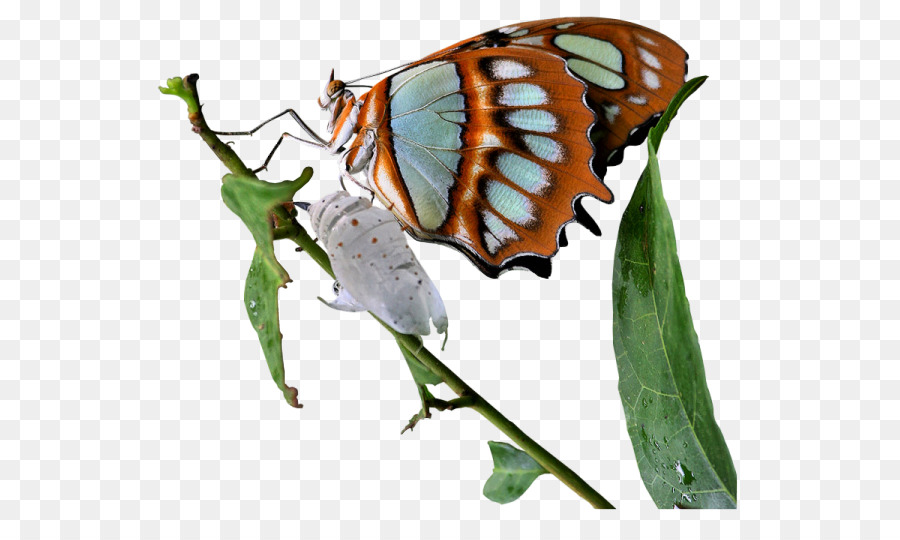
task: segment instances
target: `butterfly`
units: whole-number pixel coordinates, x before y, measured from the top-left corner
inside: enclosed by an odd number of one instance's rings
[[[360,184],[389,209],[408,232],[417,239],[449,245],[465,254],[486,276],[493,277],[518,266],[548,278],[551,272],[550,260],[567,242],[564,227],[574,220],[598,236],[601,231],[582,206],[582,198],[590,196],[610,204],[614,196],[603,181],[608,166],[620,164],[625,146],[640,144],[685,80],[687,54],[679,45],[659,32],[625,21],[596,18],[561,18],[510,25],[465,40],[397,69],[357,99],[351,89],[358,80],[346,83],[331,76],[317,102],[329,115],[330,140],[321,139],[290,108],[251,131],[226,134],[250,134],[273,119],[289,113],[314,140],[310,141],[286,133],[269,154],[269,160],[285,137],[292,137],[340,155],[340,177]],[[358,182],[354,175],[363,172],[366,180]]]
[[[315,203],[295,203],[308,211],[312,226],[326,250],[336,278],[335,287],[336,299],[326,304],[333,308],[345,311],[370,311],[399,333],[426,335],[430,333],[430,319],[439,333],[446,334],[448,325],[447,313],[437,288],[410,249],[399,224],[390,212],[372,205],[369,199],[351,196],[347,191],[338,191]]]

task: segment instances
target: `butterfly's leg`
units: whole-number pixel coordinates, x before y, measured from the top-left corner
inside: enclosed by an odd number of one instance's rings
[[[318,144],[295,136],[289,133],[285,132],[278,140],[268,155],[266,159],[262,165],[256,169],[253,170],[254,174],[262,170],[266,170],[268,165],[279,147],[282,143],[284,139],[289,137],[298,141],[318,147]]]
[[[329,144],[314,132],[299,116],[293,109],[288,109],[263,122],[254,128],[248,131],[224,132],[226,131],[213,131],[214,134],[221,135],[232,136],[247,135],[251,136],[262,127],[288,113],[301,127],[308,135],[314,139],[315,143],[311,141],[307,141],[316,146],[325,147]]]
[[[357,180],[353,175],[363,170],[366,166],[371,158],[371,147],[364,144],[364,140],[356,142],[342,155],[339,165],[342,189],[346,190],[345,180],[348,180],[369,192],[374,201],[374,191],[367,185]]]
[[[369,186],[362,183],[353,176],[347,169],[344,165],[343,160],[340,166],[340,181],[342,189],[346,190],[345,180],[349,181],[358,186],[369,193],[374,201],[374,192]]]

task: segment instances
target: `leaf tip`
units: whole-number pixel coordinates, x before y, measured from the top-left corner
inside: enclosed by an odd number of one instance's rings
[[[285,385],[283,393],[286,400],[292,407],[297,408],[303,408],[303,404],[299,403],[298,398],[298,392],[297,388]]]

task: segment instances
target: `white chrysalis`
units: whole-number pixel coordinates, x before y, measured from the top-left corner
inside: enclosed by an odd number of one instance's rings
[[[329,257],[337,282],[335,286],[336,299],[327,304],[333,308],[346,311],[370,311],[398,332],[409,334],[428,335],[431,319],[439,333],[445,333],[448,325],[448,317],[439,292],[409,247],[399,224],[389,211],[372,206],[368,199],[351,196],[347,191],[338,191],[309,206],[308,210],[312,226]]]

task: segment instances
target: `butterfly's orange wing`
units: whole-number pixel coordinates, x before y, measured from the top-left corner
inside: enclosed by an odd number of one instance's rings
[[[578,200],[589,195],[610,203],[614,196],[602,182],[607,166],[619,164],[624,146],[640,143],[685,79],[687,54],[670,39],[642,26],[608,19],[579,18],[538,21],[491,31],[433,54],[378,83],[368,94],[369,103],[360,128],[375,130],[377,146],[368,178],[377,195],[419,239],[453,245],[467,255],[485,274],[494,277],[510,267],[523,266],[544,277],[550,274],[550,259],[561,244],[564,225],[577,219],[594,229]]]

